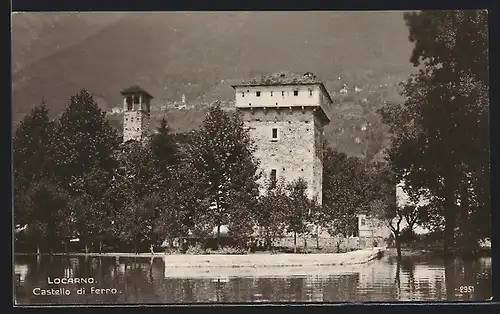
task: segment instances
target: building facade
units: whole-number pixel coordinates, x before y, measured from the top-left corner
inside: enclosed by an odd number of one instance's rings
[[[263,190],[268,182],[272,184],[282,178],[289,182],[302,178],[308,183],[308,193],[310,197],[316,196],[320,204],[322,203],[322,186],[323,164],[322,152],[323,136],[323,129],[329,122],[329,110],[333,102],[323,84],[311,73],[300,75],[289,73],[280,73],[252,80],[232,86],[236,91],[235,104],[257,147],[256,156],[260,161],[263,174],[260,184]]]
[[[138,86],[132,86],[122,91],[121,94],[124,98],[123,105],[123,142],[127,142],[131,140],[142,141],[150,134],[150,124],[151,104],[150,102],[153,97],[147,92]]]

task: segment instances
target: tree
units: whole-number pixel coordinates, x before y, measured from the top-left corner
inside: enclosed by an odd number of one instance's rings
[[[410,40],[415,44],[411,59],[414,66],[419,68],[419,72],[411,76],[403,85],[403,96],[407,97],[403,105],[390,104],[381,111],[384,122],[389,125],[392,135],[392,145],[389,156],[398,180],[403,180],[408,183],[407,194],[417,195],[423,192],[428,193],[431,206],[442,219],[431,218],[426,220],[444,224],[444,250],[451,251],[456,243],[456,229],[463,236],[457,240],[465,240],[460,246],[470,252],[476,246],[479,238],[490,234],[489,212],[490,208],[488,190],[489,174],[488,86],[487,11],[428,11],[405,14],[405,19],[410,31]],[[470,226],[472,220],[485,228],[478,232]]]
[[[51,146],[53,155],[56,163],[56,176],[59,182],[65,187],[72,191],[76,181],[82,177],[92,169],[96,167],[111,173],[116,166],[116,162],[113,158],[113,154],[118,147],[120,141],[116,132],[110,125],[108,121],[96,102],[87,90],[83,89],[77,95],[70,97],[70,104],[62,115],[58,123],[56,135]]]
[[[195,235],[202,237],[206,235],[208,231],[204,223],[207,219],[207,210],[209,203],[206,198],[204,187],[198,180],[199,176],[189,159],[176,165],[169,178],[168,188],[161,191],[162,200],[156,225],[159,233],[165,236],[170,240],[177,238],[182,238],[188,236],[191,232]]]
[[[155,225],[161,212],[161,192],[165,186],[165,181],[164,176],[156,171],[155,164],[155,160],[148,142],[144,144],[136,141],[130,141],[121,145],[121,149],[115,157],[119,164],[118,168],[113,174],[111,185],[106,195],[107,201],[111,210],[110,216],[113,217],[112,222],[112,229],[114,235],[133,245],[136,252],[142,242],[147,241],[155,242]]]
[[[286,188],[288,197],[287,199],[286,226],[287,232],[292,232],[294,236],[294,252],[296,252],[297,244],[297,235],[304,235],[304,241],[306,241],[306,237],[311,231],[312,217],[317,210],[316,199],[309,198],[307,194],[307,183],[304,179],[300,178],[297,180],[289,183]]]
[[[274,251],[274,241],[279,237],[283,235],[286,229],[286,221],[289,202],[285,183],[282,179],[276,186],[275,188],[268,187],[265,194],[260,196],[258,205],[253,213],[257,227],[257,234],[263,238],[267,249]]]
[[[31,110],[30,114],[26,115],[17,128],[14,135],[13,144],[13,157],[14,213],[15,222],[24,224],[29,223],[28,212],[26,196],[30,187],[35,184],[39,183],[43,180],[52,177],[52,171],[50,153],[50,145],[54,130],[54,123],[48,118],[48,110],[43,102]],[[36,227],[32,226],[32,229]]]
[[[158,133],[152,136],[151,145],[152,152],[155,158],[157,165],[158,169],[162,171],[167,171],[167,167],[174,165],[178,162],[179,157],[178,154],[178,147],[173,134],[172,134],[165,118],[162,118],[160,127],[158,129]]]
[[[40,246],[42,242],[48,243],[52,251],[55,243],[62,237],[66,236],[67,227],[65,229],[66,216],[69,197],[66,192],[48,180],[43,180],[33,184],[27,191],[25,207],[25,216],[28,223],[28,234],[35,243],[37,248],[37,254],[40,254]]]
[[[103,240],[112,236],[111,229],[112,214],[111,207],[108,202],[108,194],[111,187],[113,175],[98,167],[94,167],[81,177],[76,180],[73,185],[73,190],[76,194],[70,203],[70,210],[68,214],[71,218],[71,230],[75,230],[82,243],[85,243],[85,250],[88,251],[88,246],[89,242],[93,245],[94,241],[98,241],[99,245],[99,251],[101,251]]]
[[[379,220],[389,228],[393,234],[397,251],[398,260],[401,260],[401,238],[402,226],[401,224],[404,218],[405,206],[398,198],[396,191],[396,177],[390,164],[385,164],[379,163],[372,166],[369,176],[369,184],[371,188],[372,197],[373,201],[369,212],[371,216],[376,218]]]
[[[324,162],[323,171],[323,214],[321,220],[322,226],[327,228],[328,232],[333,236],[338,234],[342,234],[346,237],[356,233],[357,227],[357,220],[356,215],[366,211],[370,202],[367,198],[367,175],[362,160],[356,157],[348,157],[344,153],[340,153],[329,148],[324,151],[323,158]]]
[[[161,201],[157,193],[150,194],[139,199],[135,193],[129,191],[123,200],[123,205],[114,215],[115,219],[113,225],[114,231],[117,236],[124,241],[133,245],[134,252],[138,253],[141,244],[145,242],[152,242],[152,238],[154,227],[154,222],[157,218],[155,212],[159,210],[158,205]]]
[[[24,191],[33,183],[39,182],[42,179],[51,177],[50,157],[49,154],[50,140],[54,131],[54,123],[48,118],[48,111],[44,102],[31,110],[30,114],[25,117],[17,128],[13,140],[13,159],[14,181],[15,186],[19,192]]]
[[[258,186],[256,182],[259,177],[258,168],[258,162],[254,155],[255,148],[249,134],[240,118],[237,114],[231,115],[223,111],[218,102],[208,112],[201,129],[195,133],[190,154],[196,169],[200,175],[199,179],[203,184],[211,205],[208,209],[210,213],[211,223],[217,227],[217,247],[220,242],[220,227],[225,224],[235,227],[238,217],[243,217],[244,213],[253,205],[258,195]]]

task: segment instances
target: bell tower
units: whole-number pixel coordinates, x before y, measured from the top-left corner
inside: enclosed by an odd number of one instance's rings
[[[138,86],[131,86],[120,93],[124,97],[123,106],[123,142],[127,142],[130,140],[142,141],[149,135],[150,121],[150,115],[151,107],[150,102],[153,97],[149,93]]]

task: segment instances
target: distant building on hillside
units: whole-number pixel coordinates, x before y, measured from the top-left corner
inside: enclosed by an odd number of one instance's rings
[[[150,102],[153,97],[147,92],[138,86],[132,86],[120,92],[123,97],[124,95],[123,108],[124,115],[123,118],[123,143],[132,140],[142,141],[150,134],[150,118],[151,106]]]
[[[341,88],[340,92],[342,95],[346,95],[348,92],[348,88],[346,84],[344,84],[342,90]]]
[[[322,83],[310,72],[300,75],[285,72],[263,77],[234,85],[236,96],[235,108],[239,111],[257,146],[256,157],[260,160],[262,169],[265,175],[260,184],[263,190],[267,181],[274,185],[281,176],[289,182],[301,177],[308,183],[308,193],[310,197],[316,196],[320,204],[322,203],[322,183],[323,161],[322,151],[323,137],[323,128],[330,122],[329,110],[333,102],[329,94]]]
[[[123,112],[123,108],[117,107],[115,107],[110,110],[109,111],[110,114],[119,114]]]

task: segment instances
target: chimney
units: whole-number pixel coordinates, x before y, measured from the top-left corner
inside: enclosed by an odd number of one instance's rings
[[[310,72],[306,72],[305,74],[304,72],[304,77],[305,77],[309,78],[314,79],[316,78],[314,74]]]

